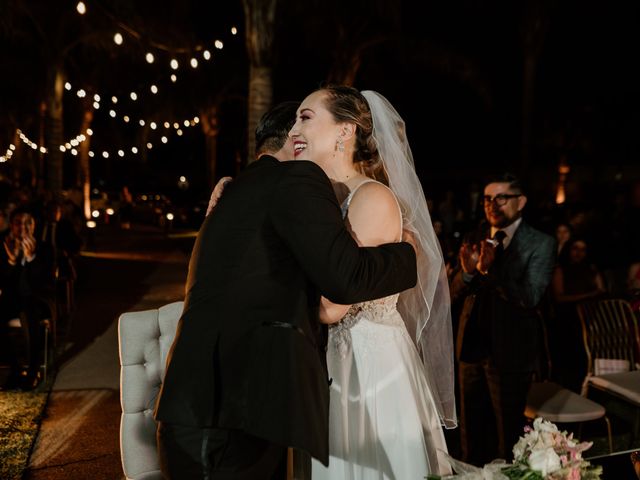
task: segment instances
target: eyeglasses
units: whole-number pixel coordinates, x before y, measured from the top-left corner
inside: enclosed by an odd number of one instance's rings
[[[522,194],[498,194],[493,197],[487,195],[483,196],[483,201],[484,205],[489,205],[495,202],[496,206],[504,206],[508,200],[522,196]]]

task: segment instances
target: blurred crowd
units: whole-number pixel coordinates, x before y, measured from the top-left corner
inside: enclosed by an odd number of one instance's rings
[[[59,319],[69,314],[76,277],[75,258],[83,244],[81,234],[84,223],[80,205],[75,197],[59,198],[47,194],[37,195],[30,188],[3,183],[0,199],[0,311],[0,362],[9,365],[10,371],[7,379],[1,387],[5,389],[32,390],[42,381],[42,367],[48,362],[50,355],[49,349],[54,345]]]

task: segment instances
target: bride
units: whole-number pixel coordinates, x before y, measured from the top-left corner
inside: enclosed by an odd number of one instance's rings
[[[401,240],[403,229],[411,233],[418,255],[418,286],[398,295],[350,306],[336,305],[323,298],[320,310],[321,321],[330,324],[327,354],[330,388],[329,439],[330,460],[328,468],[313,459],[312,480],[422,479],[429,473],[445,474],[451,471],[442,453],[447,450],[441,426],[455,428],[453,352],[448,285],[442,257],[419,180],[416,174],[403,120],[385,98],[372,91],[359,92],[351,87],[336,86],[321,89],[308,96],[299,107],[296,122],[289,134],[294,143],[296,160],[310,160],[318,164],[332,180],[347,226],[360,245],[371,246]]]

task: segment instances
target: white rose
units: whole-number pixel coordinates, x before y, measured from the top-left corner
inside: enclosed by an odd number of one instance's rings
[[[561,467],[560,458],[552,448],[547,448],[543,450],[535,450],[530,454],[529,461],[529,466],[534,470],[540,471],[543,477],[545,477],[549,474],[554,472]]]
[[[527,439],[522,437],[520,437],[518,442],[514,445],[513,450],[513,455],[515,460],[519,460],[523,457],[528,445]]]
[[[557,426],[551,422],[545,420],[541,417],[539,417],[534,420],[534,430],[541,432],[547,432],[554,433],[558,432]]]

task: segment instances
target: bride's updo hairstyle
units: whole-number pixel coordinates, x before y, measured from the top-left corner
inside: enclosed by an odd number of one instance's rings
[[[353,158],[354,165],[360,172],[369,177],[377,180],[388,186],[388,181],[382,160],[379,155],[376,141],[373,136],[373,121],[370,109],[366,99],[358,90],[348,86],[332,85],[319,89],[326,94],[324,101],[326,107],[336,122],[348,122],[356,125],[356,135]]]

